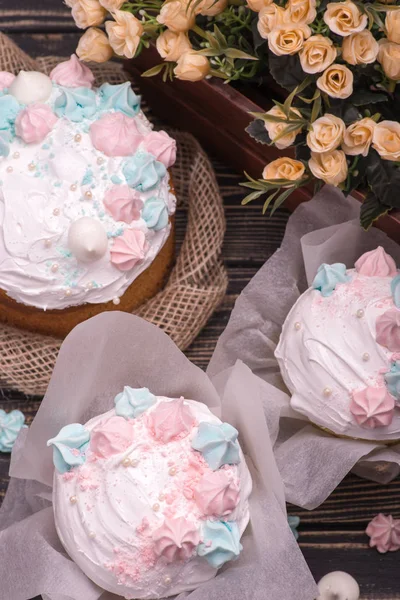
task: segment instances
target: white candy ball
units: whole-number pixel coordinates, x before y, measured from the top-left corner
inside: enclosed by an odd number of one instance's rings
[[[71,251],[78,260],[84,262],[93,262],[100,259],[106,252],[108,245],[108,240],[106,232],[100,222],[90,217],[83,217],[71,224],[68,234],[68,245]]]
[[[12,95],[22,104],[27,104],[35,102],[44,102],[49,99],[52,92],[52,81],[48,76],[42,73],[33,71],[29,72],[21,70],[11,84],[7,92]]]
[[[354,578],[346,572],[336,571],[327,574],[319,581],[318,585],[319,595],[317,600],[359,600],[360,594],[359,586]]]

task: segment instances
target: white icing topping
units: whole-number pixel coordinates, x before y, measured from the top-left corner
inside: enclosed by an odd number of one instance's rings
[[[292,393],[291,407],[305,415],[314,423],[338,434],[373,440],[387,440],[400,438],[400,409],[395,407],[393,421],[389,426],[372,429],[360,428],[350,411],[351,393],[369,386],[385,386],[383,374],[390,370],[393,353],[376,342],[376,319],[394,306],[390,286],[393,277],[366,276],[349,269],[350,283],[338,284],[331,296],[323,297],[319,291],[310,288],[299,298],[286,319],[275,354],[286,384]]]
[[[164,444],[154,439],[146,420],[161,402],[171,400],[160,396],[156,403],[138,418],[129,421],[133,427],[133,443],[124,451],[104,459],[96,459],[89,449],[85,465],[62,475],[56,471],[54,476],[53,503],[58,534],[69,555],[91,579],[101,587],[126,598],[162,598],[195,588],[215,575],[216,571],[205,559],[194,554],[187,562],[168,562],[154,556],[154,543],[152,535],[166,519],[184,517],[200,531],[205,516],[191,495],[199,475],[199,454],[192,449],[191,442],[197,431],[196,424],[189,434]],[[223,519],[236,521],[241,535],[249,522],[249,507],[248,500],[252,487],[250,475],[242,453],[240,465],[224,467],[234,481],[240,482],[240,500],[234,511]],[[197,422],[221,423],[204,404],[195,401],[184,400]],[[116,411],[112,410],[89,421],[85,427],[90,431],[113,415]],[[186,484],[187,494],[181,493]],[[204,459],[201,463],[208,472]]]
[[[85,303],[104,303],[120,297],[137,277],[148,268],[166,241],[170,232],[170,225],[158,231],[150,230],[142,218],[129,224],[114,220],[102,202],[106,191],[117,183],[127,184],[121,169],[127,157],[108,157],[94,148],[89,135],[89,125],[101,115],[98,111],[93,118],[76,123],[64,117],[58,119],[53,129],[41,143],[25,144],[18,136],[11,142],[9,157],[0,157],[0,287],[18,302],[44,309],[60,309]],[[92,263],[81,262],[72,254],[68,244],[68,232],[72,223],[84,216],[100,221],[108,236],[108,246],[104,256]],[[140,230],[145,234],[148,249],[145,258],[128,271],[120,271],[109,259],[114,237],[121,235],[127,228]],[[154,190],[139,193],[142,201],[154,196],[164,201],[171,215],[175,207],[169,184],[168,172]],[[141,111],[134,119],[140,132],[145,136],[153,129]],[[52,94],[46,103],[53,107],[61,89],[54,84]],[[89,174],[87,184],[84,179]],[[58,269],[52,268],[56,262]]]

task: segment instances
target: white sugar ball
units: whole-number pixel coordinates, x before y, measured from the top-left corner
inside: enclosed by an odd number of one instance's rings
[[[319,595],[317,600],[359,600],[360,594],[359,586],[354,578],[346,572],[336,571],[327,574],[319,581],[318,585]]]
[[[100,259],[106,252],[108,245],[108,240],[106,232],[100,222],[95,219],[88,217],[82,217],[76,221],[70,226],[68,234],[68,245],[71,251],[78,260],[84,262],[93,262]]]
[[[52,81],[48,76],[42,73],[33,71],[28,72],[21,70],[9,87],[8,93],[12,95],[22,104],[27,104],[35,102],[44,102],[49,99],[52,92]]]

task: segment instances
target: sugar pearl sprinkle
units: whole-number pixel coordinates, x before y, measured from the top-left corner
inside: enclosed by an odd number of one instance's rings
[[[18,152],[14,152],[13,154],[13,158],[16,159],[20,158],[20,153]]]
[[[171,577],[167,576],[164,579],[164,583],[167,585],[171,584]]]
[[[114,305],[119,305],[120,303],[120,299],[118,297],[114,297],[112,301]]]
[[[70,499],[70,503],[72,504],[76,504],[77,502],[77,497],[75,496],[71,496]]]
[[[44,244],[46,248],[50,248],[52,244],[51,240],[50,239],[46,239],[44,243]]]
[[[175,475],[177,471],[176,467],[171,467],[169,470],[169,474],[172,476],[174,476]]]
[[[85,195],[85,198],[90,199],[94,196],[93,195],[91,191],[89,190],[87,191],[86,191],[84,195]]]
[[[131,459],[128,457],[127,457],[122,460],[122,465],[127,468],[128,467],[131,465]]]
[[[68,289],[65,290],[65,296],[70,297],[72,294],[72,290],[68,288]]]
[[[332,392],[331,388],[327,387],[325,388],[324,388],[323,392],[324,396],[329,397],[332,393]]]
[[[77,133],[74,137],[74,140],[79,143],[80,141],[81,143],[82,138],[81,134]]]
[[[70,189],[72,191],[76,191],[77,189],[77,185],[75,184],[71,184]]]
[[[365,352],[362,357],[363,361],[365,362],[369,361],[370,357],[369,353]]]
[[[89,535],[89,538],[93,539],[97,536],[96,535],[94,531],[90,531],[88,535]]]
[[[159,503],[155,503],[152,508],[153,508],[154,513],[155,512],[158,512],[160,509],[160,505]]]
[[[102,157],[98,157],[97,159],[97,163],[98,165],[102,165],[104,163],[104,159]]]
[[[35,164],[31,162],[30,164],[29,162],[28,168],[30,171],[34,171],[36,169],[36,165]]]
[[[296,322],[294,325],[295,330],[297,330],[297,331],[301,329],[301,324],[300,322]]]
[[[60,215],[60,210],[59,208],[55,208],[53,211],[53,215],[57,216]]]
[[[356,313],[357,318],[362,318],[364,315],[364,310],[362,309],[358,309]]]
[[[13,172],[13,168],[12,166],[8,166],[6,170],[9,174],[10,173]]]
[[[132,459],[131,462],[131,466],[135,468],[136,467],[138,466],[139,462],[139,460],[137,459]]]
[[[56,263],[54,263],[51,267],[51,271],[54,273],[58,271],[59,267],[60,266]]]

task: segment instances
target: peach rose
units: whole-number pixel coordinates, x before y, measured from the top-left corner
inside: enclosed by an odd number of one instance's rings
[[[100,29],[92,27],[87,30],[80,39],[76,51],[77,56],[82,60],[87,62],[91,61],[99,63],[102,63],[110,60],[113,55],[112,49],[109,43],[107,35]]]
[[[224,11],[228,4],[228,0],[203,0],[195,7],[195,12],[204,16],[214,16],[219,14]]]
[[[325,183],[337,186],[345,180],[348,172],[348,168],[345,153],[341,150],[332,150],[334,151],[323,153],[311,153],[311,157],[308,163],[310,170],[315,177],[324,181]]]
[[[273,3],[261,9],[258,16],[257,28],[260,35],[263,39],[267,39],[272,30],[277,27],[281,26],[283,24],[284,14],[284,10],[279,6]]]
[[[275,179],[285,179],[291,181],[296,181],[302,178],[305,172],[305,168],[302,162],[293,159],[289,157],[281,157],[271,162],[265,166],[262,176],[264,180],[271,181]],[[281,187],[291,187],[289,185]]]
[[[328,94],[330,97],[342,99],[348,98],[353,92],[353,73],[346,66],[338,64],[331,64],[317,80],[317,87],[322,91]]]
[[[182,32],[177,33],[166,29],[157,39],[155,44],[160,55],[165,61],[176,62],[186,52],[192,49],[189,39],[186,33]]]
[[[177,65],[174,69],[174,73],[177,78],[181,80],[191,81],[193,82],[202,80],[207,76],[210,70],[210,63],[206,57],[194,51],[187,51],[177,60]]]
[[[332,41],[328,38],[319,34],[310,37],[304,42],[303,47],[300,51],[299,56],[302,68],[305,73],[313,74],[324,71],[327,67],[333,63],[337,55],[336,49]]]
[[[120,9],[125,0],[99,0],[100,4],[109,12],[113,12]]]
[[[395,10],[388,10],[386,14],[385,24],[388,40],[400,45],[400,7]]]
[[[297,53],[302,49],[305,39],[311,35],[311,30],[306,24],[298,28],[274,28],[268,36],[268,44],[269,48],[274,54],[279,56],[286,55],[292,55]]]
[[[247,0],[247,4],[250,9],[255,12],[259,12],[265,7],[271,4],[272,4],[273,0]]]
[[[116,54],[128,58],[133,58],[135,55],[140,42],[141,35],[143,34],[143,25],[135,16],[128,12],[118,10],[113,13],[114,21],[107,21],[105,25],[110,44]]]
[[[76,0],[72,3],[70,3],[70,7],[72,7],[72,15],[76,24],[80,28],[85,29],[91,26],[94,26],[102,24],[107,13],[105,9],[100,5],[98,0]]]
[[[341,36],[347,36],[360,31],[364,30],[368,22],[368,18],[365,13],[361,13],[358,7],[350,0],[345,0],[345,2],[340,2],[328,3],[323,16],[325,22],[331,31]]]
[[[376,124],[373,134],[373,147],[383,159],[391,161],[400,161],[400,123],[395,121],[385,120]]]
[[[188,8],[186,2],[179,0],[172,0],[164,3],[157,18],[157,21],[165,26],[172,31],[177,32],[186,32],[194,26],[195,22],[195,15],[193,11]]]
[[[310,24],[315,20],[316,16],[316,0],[289,0],[286,6],[284,17],[284,22],[292,25],[297,25]]]
[[[370,146],[373,138],[373,134],[376,124],[371,118],[364,118],[351,124],[345,131],[342,146],[344,152],[348,155],[361,155],[366,156],[368,155]]]
[[[352,34],[343,40],[342,49],[342,58],[348,63],[353,65],[374,63],[377,57],[379,50],[379,45],[372,34],[368,29],[366,29],[360,32]]]
[[[400,81],[400,45],[392,42],[391,42],[385,38],[380,40],[379,41],[379,46],[378,61],[381,65],[387,77],[392,80],[396,81]]]
[[[345,124],[341,118],[331,114],[327,113],[314,121],[311,126],[311,129],[307,135],[307,146],[315,153],[320,153],[335,150],[342,142],[345,129]]]
[[[275,138],[283,133],[287,128],[289,124],[288,122],[273,122],[265,121],[265,127],[271,140],[278,149],[285,149],[293,144],[297,135],[302,131],[302,126],[299,126],[299,128],[284,135],[274,142]],[[277,106],[273,106],[266,114],[281,118],[286,119],[284,112]],[[302,117],[300,112],[296,109],[292,107],[291,111],[301,119]],[[291,120],[293,120],[293,116],[291,115]]]

